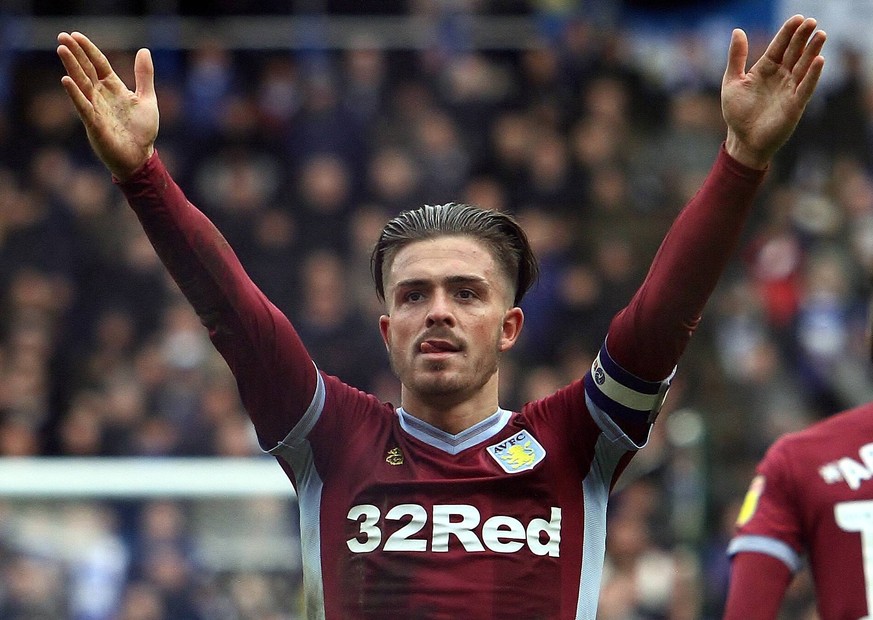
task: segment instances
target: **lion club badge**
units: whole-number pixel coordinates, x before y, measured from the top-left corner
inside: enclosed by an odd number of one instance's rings
[[[533,436],[527,430],[523,430],[500,442],[487,447],[488,452],[507,473],[515,473],[532,469],[546,456],[545,450]]]

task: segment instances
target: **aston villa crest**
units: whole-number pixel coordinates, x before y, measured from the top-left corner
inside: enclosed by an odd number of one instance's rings
[[[544,459],[546,452],[536,439],[526,430],[522,430],[511,437],[486,448],[488,452],[507,473],[515,473],[531,469]]]

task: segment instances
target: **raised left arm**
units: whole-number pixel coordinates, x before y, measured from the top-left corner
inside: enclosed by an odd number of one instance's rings
[[[733,30],[722,88],[722,110],[728,129],[724,147],[702,187],[680,214],[663,241],[645,281],[628,305],[613,321],[610,327],[607,346],[612,358],[627,371],[650,381],[660,381],[672,372],[700,319],[704,307],[735,250],[758,188],[774,155],[794,131],[819,80],[825,62],[820,53],[826,37],[822,31],[815,31],[817,21],[797,15],[787,20],[772,40],[763,56],[746,72],[748,41],[740,29]]]

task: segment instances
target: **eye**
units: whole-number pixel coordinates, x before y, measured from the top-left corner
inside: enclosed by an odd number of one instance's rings
[[[420,301],[424,298],[423,294],[419,291],[410,291],[404,295],[404,301],[414,303]]]
[[[460,289],[457,293],[458,297],[464,300],[471,300],[477,298],[477,296],[475,292],[469,289]]]

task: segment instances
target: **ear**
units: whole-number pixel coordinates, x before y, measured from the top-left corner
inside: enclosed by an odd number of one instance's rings
[[[524,321],[524,315],[522,309],[516,306],[506,311],[503,321],[501,337],[499,343],[499,351],[504,352],[513,347],[521,332]]]
[[[379,319],[379,323],[380,333],[387,349],[390,350],[390,340],[389,333],[390,315],[381,315]]]

